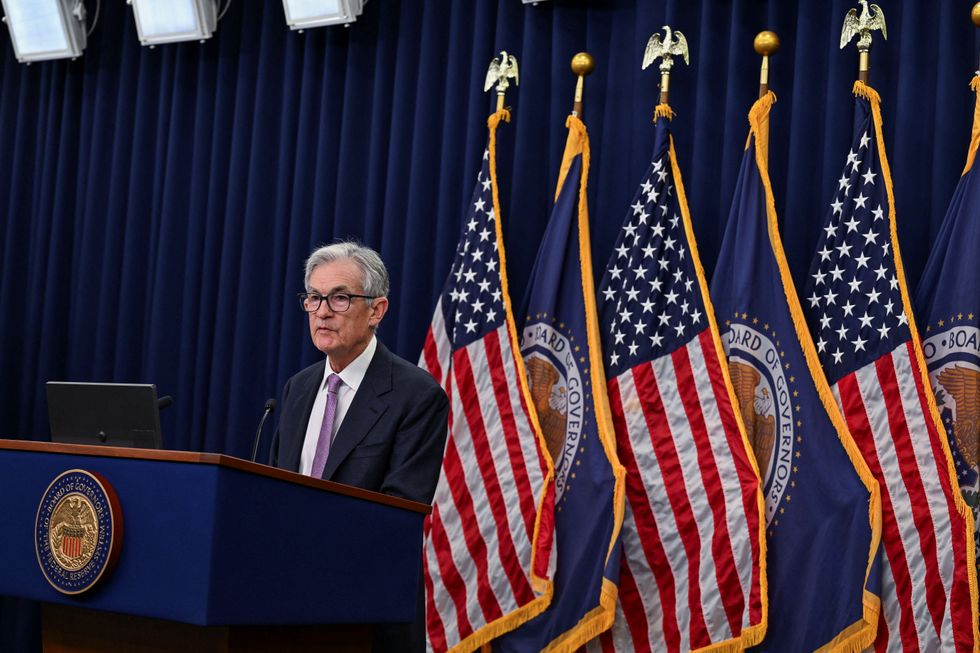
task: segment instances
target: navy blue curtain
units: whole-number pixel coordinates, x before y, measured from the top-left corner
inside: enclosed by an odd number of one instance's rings
[[[576,51],[591,51],[598,65],[586,83],[585,116],[593,147],[590,188],[595,269],[601,270],[653,145],[652,113],[658,97],[656,69],[639,70],[646,39],[665,23],[684,32],[691,46],[691,66],[676,63],[672,80],[673,127],[703,261],[711,278],[747,130],[745,115],[757,92],[759,58],[752,50],[753,35],[766,28],[779,32],[783,48],[772,60],[772,87],[780,99],[772,114],[771,167],[786,250],[798,282],[805,273],[848,143],[857,57],[853,47],[838,51],[840,28],[850,2],[639,0],[545,1],[534,7],[515,0],[371,0],[352,27],[289,32],[279,1],[234,0],[211,41],[140,48],[129,8],[120,0],[102,0],[101,18],[81,59],[21,66],[3,33],[0,42],[0,437],[46,439],[47,431],[45,380],[152,382],[177,401],[162,414],[166,447],[247,455],[265,398],[276,395],[287,377],[317,357],[293,293],[302,290],[302,262],[313,246],[341,237],[357,238],[381,251],[392,274],[392,309],[379,337],[400,355],[416,360],[434,303],[451,263],[460,224],[478,169],[493,99],[481,92],[489,59],[502,48],[519,56],[521,85],[507,95],[514,122],[501,128],[498,166],[512,293],[519,306],[553,195],[574,85],[568,62]],[[910,282],[914,288],[965,158],[973,101],[969,86],[980,44],[969,18],[972,2],[882,1],[891,40],[874,39],[871,82],[882,94],[886,139],[895,182],[899,229]],[[0,605],[0,650],[32,650],[38,646],[36,611],[6,599]]]

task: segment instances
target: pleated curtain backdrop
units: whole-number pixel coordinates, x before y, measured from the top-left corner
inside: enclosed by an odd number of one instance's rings
[[[481,92],[488,63],[503,48],[520,58],[520,86],[507,93],[514,121],[500,130],[498,166],[512,295],[519,306],[553,196],[575,80],[568,67],[574,52],[589,51],[598,65],[586,82],[584,118],[593,142],[590,197],[596,270],[602,270],[653,145],[652,113],[658,97],[656,69],[639,70],[646,40],[665,23],[685,34],[691,46],[691,66],[676,62],[671,87],[675,137],[703,261],[711,277],[747,132],[746,113],[757,92],[759,60],[751,41],[762,28],[778,32],[783,48],[772,60],[772,87],[779,99],[772,113],[771,168],[786,250],[799,283],[806,269],[848,145],[857,57],[853,46],[838,50],[842,20],[851,2],[641,0],[545,1],[533,7],[516,0],[370,0],[354,25],[290,33],[277,0],[233,0],[211,41],[141,48],[129,8],[120,0],[102,0],[101,18],[81,59],[25,65],[17,63],[4,29],[0,38],[0,437],[47,439],[45,380],[151,382],[176,402],[162,414],[167,448],[247,454],[266,397],[276,396],[287,377],[317,358],[294,294],[302,290],[302,262],[313,246],[341,237],[355,237],[381,251],[392,275],[391,310],[379,337],[400,355],[416,360],[436,297],[446,276],[484,144],[493,98]],[[899,229],[911,286],[915,286],[965,158],[974,98],[968,87],[980,44],[969,16],[972,1],[879,0],[890,28],[888,42],[874,36],[871,82],[882,94],[886,139],[895,181]],[[37,611],[5,600],[0,605],[0,650],[36,650]]]

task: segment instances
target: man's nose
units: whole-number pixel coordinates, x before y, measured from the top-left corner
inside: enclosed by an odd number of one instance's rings
[[[317,308],[316,315],[321,318],[325,318],[330,317],[333,313],[326,298],[323,298],[320,303],[319,307]]]

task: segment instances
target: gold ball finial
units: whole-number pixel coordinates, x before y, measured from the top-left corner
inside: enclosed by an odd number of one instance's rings
[[[754,49],[757,54],[764,56],[775,54],[779,50],[780,42],[778,35],[774,32],[769,30],[765,30],[757,34],[753,43]]]
[[[594,57],[590,54],[585,52],[575,54],[571,61],[571,70],[578,76],[586,76],[593,72],[595,65]]]
[[[980,2],[977,2],[973,7],[971,11],[971,19],[975,26],[980,27]]]

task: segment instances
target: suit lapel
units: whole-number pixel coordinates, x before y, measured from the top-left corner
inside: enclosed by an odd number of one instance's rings
[[[376,351],[332,444],[322,478],[329,481],[339,466],[370,431],[388,407],[388,402],[383,396],[392,389],[391,374],[392,361],[390,353],[379,340]]]
[[[323,378],[326,358],[314,368],[314,373],[303,379],[299,387],[294,389],[297,409],[289,413],[302,417],[291,424],[288,433],[282,433],[285,447],[280,462],[282,468],[298,472],[300,467],[300,460],[309,419],[318,390]]]

